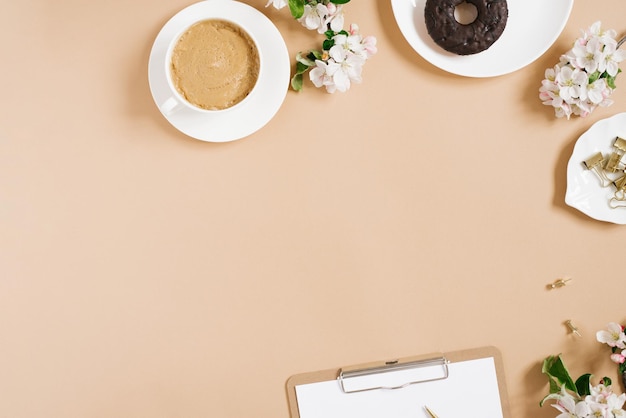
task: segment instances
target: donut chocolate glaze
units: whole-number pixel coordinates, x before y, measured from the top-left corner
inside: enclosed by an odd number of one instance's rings
[[[498,40],[505,28],[508,16],[507,0],[426,0],[424,12],[426,27],[429,34],[437,44],[447,51],[460,55],[469,55],[478,53],[487,49]],[[465,25],[458,22],[454,16],[455,7],[464,2],[471,3],[477,8],[477,18],[469,24]]]

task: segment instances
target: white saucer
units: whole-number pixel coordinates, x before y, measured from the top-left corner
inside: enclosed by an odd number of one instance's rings
[[[500,38],[488,49],[478,54],[463,56],[447,52],[436,44],[427,32],[424,16],[425,0],[391,0],[393,12],[400,30],[412,48],[428,62],[450,73],[471,77],[489,77],[503,75],[517,70],[529,64],[541,56],[556,40],[561,33],[570,15],[574,0],[507,0],[509,12],[506,28]]]
[[[150,56],[148,73],[151,92],[157,106],[173,96],[167,84],[165,58],[169,44],[181,31],[195,22],[211,18],[220,18],[239,23],[249,29],[258,44],[263,60],[264,69],[260,75],[255,94],[239,106],[227,112],[214,115],[185,108],[163,115],[177,129],[190,137],[211,142],[224,142],[240,139],[255,132],[267,124],[274,116],[284,101],[289,86],[290,72],[290,61],[287,47],[280,33],[273,23],[259,11],[251,6],[234,0],[204,0],[186,7],[171,18],[164,26],[156,37]]]
[[[567,167],[567,187],[565,199],[566,204],[577,209],[592,218],[602,221],[618,224],[626,224],[626,208],[618,208],[612,209],[609,205],[609,200],[613,196],[615,188],[611,186],[603,188],[597,175],[584,166],[583,162],[600,151],[607,159],[613,149],[613,144],[616,137],[626,138],[626,113],[620,113],[599,121],[592,125],[577,141]]]

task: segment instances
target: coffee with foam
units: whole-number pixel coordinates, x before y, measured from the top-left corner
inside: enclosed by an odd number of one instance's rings
[[[196,23],[188,28],[180,37],[173,48],[171,56],[170,76],[172,83],[180,95],[191,104],[204,110],[222,110],[230,108],[245,99],[253,90],[259,76],[260,66],[259,52],[254,41],[246,31],[235,23],[218,19],[208,19]]]

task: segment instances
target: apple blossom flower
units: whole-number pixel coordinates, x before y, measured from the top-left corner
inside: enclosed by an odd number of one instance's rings
[[[331,82],[330,77],[327,72],[328,62],[324,60],[315,60],[315,68],[311,69],[309,73],[310,79],[315,86],[319,88],[320,87],[327,85]]]
[[[613,91],[608,86],[606,80],[601,78],[595,81],[587,86],[587,95],[589,100],[592,104],[605,107],[610,105],[614,102],[609,97]]]
[[[351,82],[360,83],[362,80],[361,76],[362,72],[362,67],[365,61],[362,57],[350,50],[345,49],[339,45],[334,45],[329,51],[330,56],[339,67],[333,76],[333,80],[338,86],[338,91],[346,91],[350,86]]]
[[[568,67],[563,67],[556,77],[555,81],[560,86],[559,95],[566,101],[573,99],[586,99],[587,95],[587,91],[586,87],[588,82],[588,78],[587,73],[576,68]]]
[[[617,44],[612,44],[604,46],[604,53],[602,58],[599,62],[598,66],[599,66],[598,70],[601,72],[607,71],[608,75],[614,77],[618,74],[619,70],[618,64],[626,59],[626,51],[617,49]]]
[[[626,411],[623,407],[626,403],[626,393],[617,394],[613,391],[610,378],[605,377],[596,385],[592,385],[590,380],[592,375],[588,373],[583,375],[574,382],[559,356],[549,356],[544,362],[542,372],[548,375],[550,380],[550,392],[540,403],[541,407],[546,400],[553,400],[552,406],[560,412],[557,418],[626,418]],[[626,370],[626,348],[618,348],[625,344],[624,327],[617,323],[611,321],[606,329],[597,332],[596,337],[598,341],[611,347],[611,359],[618,364],[618,369],[622,378],[622,384]],[[554,387],[555,382],[560,382],[561,387]],[[546,78],[552,77],[551,72]]]
[[[271,3],[275,9],[282,9],[283,7],[287,6],[287,0],[269,0],[266,5],[267,8]]]
[[[595,386],[590,385],[589,390],[589,395],[582,397],[571,393],[563,386],[559,392],[549,395],[547,399],[553,399],[557,401],[551,405],[561,413],[556,418],[589,418],[593,417],[612,418],[621,418],[626,417],[626,411],[623,410],[623,406],[626,401],[626,394],[617,395],[612,391],[611,387],[601,383]]]
[[[626,360],[626,357],[621,353],[614,353],[610,355],[610,358],[614,363],[621,364]]]
[[[603,403],[590,401],[586,401],[585,403],[588,407],[589,412],[585,415],[581,415],[581,417],[596,417],[609,418],[608,413],[607,415],[608,410],[607,405]]]
[[[598,68],[599,63],[604,60],[603,50],[602,49],[599,38],[592,38],[584,44],[580,43],[575,44],[571,51],[573,60],[572,61],[576,68],[584,69],[588,74],[594,73]]]
[[[377,39],[373,36],[370,35],[365,37],[362,40],[363,50],[366,54],[366,58],[368,58],[372,56],[377,53]]]
[[[595,386],[590,386],[590,394],[585,398],[590,401],[588,402],[606,403],[606,399],[613,394],[611,386],[601,383]]]
[[[335,32],[338,32],[342,30],[344,25],[344,16],[342,10],[342,5],[338,6],[333,3],[329,3],[327,6],[328,12],[326,19],[326,24],[329,29]]]
[[[318,4],[313,7],[307,3],[304,7],[304,11],[302,16],[299,20],[307,29],[312,30],[318,30],[318,32],[321,27],[321,34],[325,29],[323,24],[327,11],[326,7],[322,4]]]
[[[583,39],[587,39],[595,37],[600,38],[603,43],[605,44],[609,43],[614,42],[617,35],[616,31],[612,29],[602,30],[601,23],[600,21],[596,21],[585,31],[583,31]]]
[[[328,93],[333,93],[337,91],[344,92],[348,90],[352,83],[361,83],[362,66],[365,60],[360,56],[351,51],[346,49],[341,45],[334,45],[328,52],[330,57],[327,61],[315,60],[316,67],[312,69],[309,75],[311,80],[316,87],[325,86]]]
[[[342,30],[344,20],[341,7],[338,7],[332,3],[325,4],[321,3],[318,3],[313,5],[305,3],[303,16],[299,20],[308,30],[316,30],[321,34],[325,33],[329,29],[330,29],[336,32]]]
[[[582,37],[577,39],[571,49],[560,56],[559,63],[555,66],[546,70],[545,77],[539,89],[539,97],[543,104],[554,107],[555,117],[565,117],[569,119],[571,115],[586,117],[598,106],[610,106],[613,102],[610,97],[615,88],[615,78],[620,71],[618,64],[626,59],[626,52],[618,49],[620,44],[615,39],[616,34],[614,30],[602,31],[600,22],[596,22],[583,32]]]
[[[557,418],[567,418],[586,417],[589,415],[590,409],[588,405],[583,401],[581,402],[566,390],[565,386],[563,386],[560,393],[551,396],[557,400],[557,402],[551,405],[562,413],[557,416]]]
[[[364,47],[361,42],[362,41],[361,37],[358,33],[350,34],[346,34],[340,33],[333,37],[335,47],[336,46],[340,46],[344,49],[350,51],[357,54],[361,54],[364,50]]]
[[[362,37],[359,32],[359,26],[353,23],[349,26],[348,30],[343,30],[344,24],[343,5],[350,1],[334,2],[330,0],[302,0],[294,2],[283,0],[268,0],[266,7],[272,5],[279,10],[288,4],[293,17],[309,30],[315,30],[326,37],[321,50],[311,50],[305,53],[299,52],[296,56],[296,72],[291,81],[292,88],[299,92],[302,88],[303,74],[309,72],[310,81],[317,87],[325,87],[328,93],[347,91],[353,83],[360,83],[362,79],[362,68],[366,60],[370,58],[377,53],[376,38],[372,36]]]
[[[626,349],[626,335],[621,325],[615,322],[611,322],[607,325],[607,329],[596,332],[596,338],[598,342],[604,343],[612,347],[617,347],[621,349]]]
[[[626,401],[626,394],[620,394],[619,396],[613,393],[607,399],[607,409],[609,413],[613,415],[614,418],[626,417],[626,412],[623,408],[624,404]]]

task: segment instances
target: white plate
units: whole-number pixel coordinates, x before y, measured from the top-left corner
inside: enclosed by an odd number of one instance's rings
[[[445,51],[434,42],[428,33],[425,25],[424,12],[426,0],[391,0],[394,15],[401,32],[416,52],[433,65],[454,74],[471,77],[489,77],[503,75],[517,70],[529,64],[541,56],[556,40],[561,33],[570,15],[574,0],[508,0],[509,13],[506,27],[502,35],[489,49],[474,55],[461,56]]]
[[[206,0],[191,5],[180,11],[167,22],[156,37],[149,59],[149,83],[153,98],[157,105],[165,102],[171,95],[166,76],[166,67],[164,63],[168,45],[184,29],[195,22],[211,18],[221,18],[240,23],[245,26],[258,42],[263,59],[264,70],[257,81],[259,90],[244,103],[228,112],[214,115],[185,108],[163,116],[176,128],[187,135],[197,139],[213,142],[224,142],[240,139],[257,131],[272,119],[284,101],[289,84],[290,64],[287,47],[280,33],[273,23],[259,11],[251,6],[234,0]]]
[[[618,208],[612,209],[609,205],[609,199],[614,195],[614,186],[603,188],[597,175],[584,166],[583,162],[598,152],[602,152],[607,159],[613,149],[614,140],[618,136],[626,139],[626,113],[620,113],[609,118],[598,121],[577,140],[567,168],[567,189],[565,199],[566,204],[577,209],[592,218],[602,221],[611,222],[617,224],[626,224],[626,208]]]

